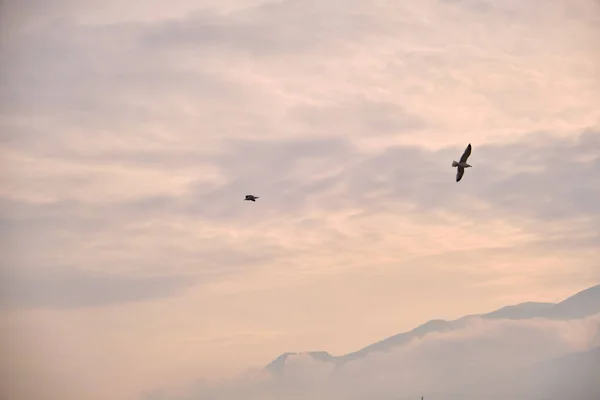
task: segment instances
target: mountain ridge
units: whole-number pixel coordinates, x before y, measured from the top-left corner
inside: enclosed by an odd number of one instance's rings
[[[583,318],[600,313],[600,283],[574,294],[558,303],[540,302],[527,302],[506,306],[485,314],[472,314],[453,320],[434,319],[426,322],[409,331],[397,334],[376,342],[356,351],[339,356],[334,356],[326,351],[313,351],[297,353],[289,352],[283,353],[265,367],[266,371],[276,375],[283,374],[288,357],[299,354],[307,354],[319,361],[331,363],[341,366],[350,361],[362,358],[373,352],[386,352],[395,347],[405,344],[414,339],[423,337],[431,333],[451,331],[460,327],[473,318],[518,320],[540,318],[556,320],[565,320]]]

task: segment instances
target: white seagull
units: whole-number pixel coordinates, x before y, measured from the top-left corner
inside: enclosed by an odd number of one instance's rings
[[[464,173],[465,168],[473,167],[467,163],[467,160],[471,153],[471,148],[472,150],[471,144],[469,144],[461,157],[459,162],[453,161],[452,163],[452,167],[457,167],[456,183],[460,181]]]
[[[244,201],[251,201],[255,202],[259,197],[252,195],[246,195]]]

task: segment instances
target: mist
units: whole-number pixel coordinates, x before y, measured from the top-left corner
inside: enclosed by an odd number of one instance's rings
[[[576,395],[581,399],[592,399],[600,388],[594,379],[590,364],[574,358],[589,358],[599,364],[598,351],[600,344],[600,313],[588,318],[560,321],[537,319],[516,321],[506,320],[488,320],[475,317],[466,319],[462,327],[451,332],[433,333],[387,352],[374,353],[341,366],[316,360],[306,353],[288,357],[283,376],[272,376],[262,370],[250,371],[232,380],[211,383],[199,382],[176,393],[151,394],[148,399],[212,400],[257,399],[286,399],[293,400],[326,399],[416,399],[421,397],[440,399],[494,399],[498,398],[527,399],[555,398],[568,389],[570,395]],[[566,366],[569,372],[557,377],[555,373]]]

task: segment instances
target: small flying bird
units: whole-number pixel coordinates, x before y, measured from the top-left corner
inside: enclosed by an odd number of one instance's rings
[[[452,167],[457,167],[456,182],[458,182],[461,180],[464,173],[465,168],[473,167],[467,163],[467,160],[471,153],[471,148],[472,150],[471,144],[469,144],[461,157],[459,162],[453,161],[452,163]]]
[[[244,201],[251,201],[255,202],[259,197],[252,195],[246,195]]]

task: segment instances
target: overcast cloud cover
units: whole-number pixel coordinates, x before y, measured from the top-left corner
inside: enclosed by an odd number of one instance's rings
[[[1,363],[14,391],[22,391],[23,398],[98,399],[139,399],[156,389],[180,386],[201,378],[225,378],[264,365],[285,351],[325,350],[342,355],[436,317],[450,319],[524,301],[556,301],[600,282],[600,129],[598,48],[600,5],[597,0],[430,0],[418,1],[253,0],[191,1],[10,0],[0,2],[0,238],[2,285],[0,320],[12,357]],[[471,168],[457,185],[451,165],[472,142]],[[241,201],[247,192],[261,196],[255,204]],[[556,353],[568,345],[556,338]],[[559,328],[545,325],[550,335]]]

